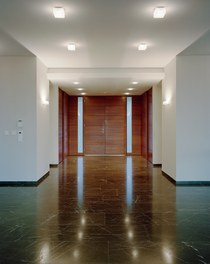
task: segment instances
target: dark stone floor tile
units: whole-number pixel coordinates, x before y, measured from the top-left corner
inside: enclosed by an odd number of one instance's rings
[[[132,160],[132,167],[129,172],[126,168],[126,157],[79,157],[83,162],[83,168],[78,170],[77,157],[69,157],[56,168],[51,169],[50,176],[37,187],[0,188],[0,264],[17,264],[21,263],[34,264],[130,264],[134,263],[149,264],[186,264],[210,263],[210,187],[176,187],[163,176],[160,168],[155,168],[141,157],[135,156]]]

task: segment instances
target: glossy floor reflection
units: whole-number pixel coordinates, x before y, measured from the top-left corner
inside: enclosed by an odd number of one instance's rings
[[[161,169],[152,167],[150,163],[139,157],[70,157],[57,168],[51,169],[50,175],[39,187],[0,188],[0,206],[1,210],[0,219],[0,263],[10,264],[19,263],[52,264],[71,264],[134,263],[152,264],[195,263],[210,263],[210,187],[176,187],[161,175]]]

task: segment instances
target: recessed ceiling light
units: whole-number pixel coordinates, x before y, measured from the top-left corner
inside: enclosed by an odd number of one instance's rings
[[[134,90],[134,88],[128,88],[129,92],[130,91]]]
[[[82,88],[78,88],[79,91],[85,90]]]
[[[71,51],[75,51],[76,49],[76,45],[73,43],[69,43],[68,46],[68,50]]]
[[[80,84],[78,81],[76,81],[74,82],[72,83],[76,85]]]
[[[126,92],[125,95],[129,95],[131,93]]]
[[[134,82],[130,82],[134,85],[138,84],[138,82],[136,81],[132,81]]]
[[[55,18],[65,18],[65,12],[64,8],[60,7],[54,7],[53,9],[53,13]]]
[[[140,43],[138,47],[138,50],[141,51],[145,51],[147,48],[147,44],[145,43]]]
[[[164,7],[156,7],[154,10],[153,14],[153,18],[164,18],[166,14],[166,8]]]
[[[81,95],[86,95],[86,93],[81,93]]]

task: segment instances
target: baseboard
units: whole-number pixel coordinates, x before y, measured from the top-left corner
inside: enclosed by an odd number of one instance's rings
[[[57,168],[59,164],[50,164],[50,167],[53,168]]]
[[[176,186],[192,186],[190,187],[195,186],[210,186],[210,181],[177,181],[176,184]]]
[[[44,175],[37,181],[0,181],[0,187],[36,187],[42,182],[49,176],[49,171]]]
[[[162,166],[162,164],[153,164],[153,167],[161,168]]]
[[[192,186],[190,187],[195,186],[210,186],[210,181],[176,181],[170,176],[164,172],[162,170],[162,175],[165,177],[171,182],[175,185],[178,186]]]
[[[162,170],[162,175],[168,180],[175,185],[176,185],[176,182],[173,178],[163,171]]]
[[[49,171],[44,175],[37,181],[37,185],[35,186],[37,186],[42,182],[49,176],[50,172]]]

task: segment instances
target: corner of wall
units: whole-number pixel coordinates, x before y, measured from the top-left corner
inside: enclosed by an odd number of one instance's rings
[[[153,94],[153,108],[153,127],[153,164],[162,164],[162,81],[156,85],[154,85],[152,90]]]
[[[176,80],[177,62],[177,58],[174,58],[165,68],[165,77],[163,81],[162,96],[162,101],[166,101],[167,103],[166,105],[162,105],[162,170],[168,175],[176,181]]]
[[[47,78],[47,68],[37,57],[36,59],[36,108],[37,106],[36,113],[36,119],[37,123],[36,130],[37,133],[36,138],[36,145],[37,167],[37,180],[38,180],[46,174],[49,170],[49,124],[50,126],[49,119],[49,82]]]
[[[59,113],[58,108],[59,103],[58,102],[58,86],[51,83],[50,84],[50,164],[59,164],[59,143],[58,126],[59,128],[58,121],[59,120],[58,113]]]

